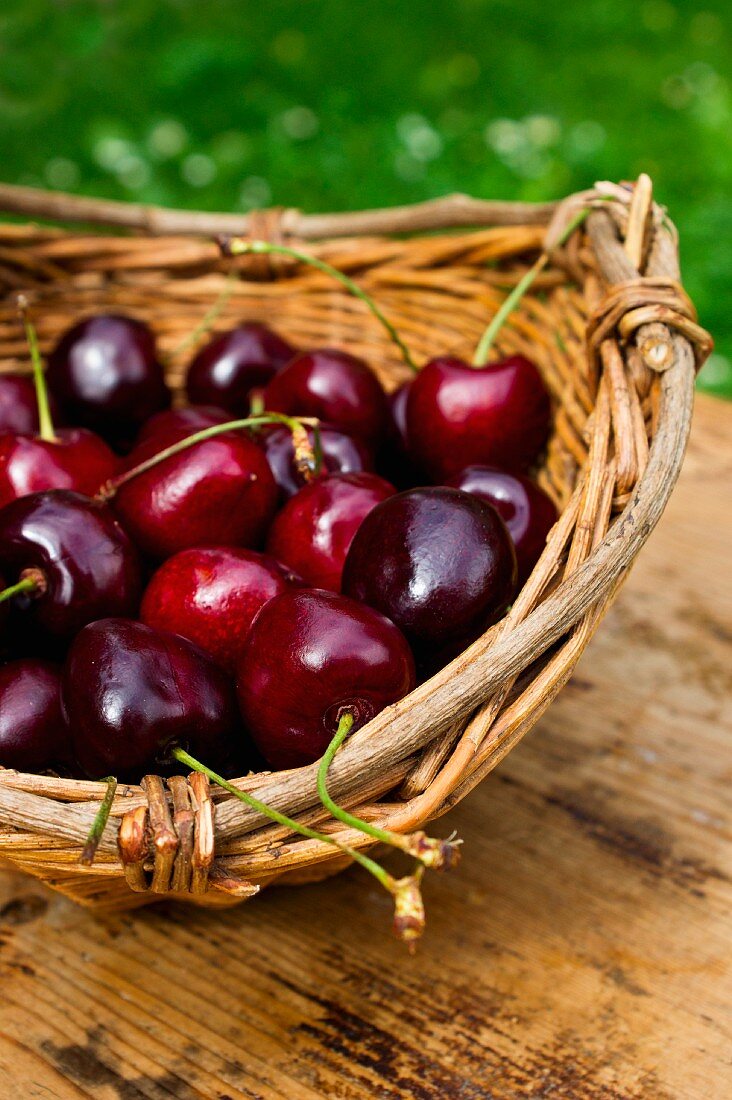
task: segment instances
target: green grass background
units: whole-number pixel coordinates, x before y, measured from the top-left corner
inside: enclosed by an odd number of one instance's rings
[[[268,4],[239,0],[3,0],[0,4],[0,175],[4,180],[117,198],[184,206],[244,210],[271,203],[334,210],[416,201],[458,189],[480,196],[536,200],[558,197],[601,179],[632,178],[645,169],[681,231],[684,280],[718,346],[700,384],[732,398],[732,16],[729,0],[564,0],[271,0]]]

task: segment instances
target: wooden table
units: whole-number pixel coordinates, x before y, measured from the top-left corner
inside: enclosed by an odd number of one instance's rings
[[[414,959],[389,937],[390,903],[360,870],[309,888],[271,890],[240,909],[215,914],[166,905],[102,922],[20,875],[0,871],[0,1096],[9,1100],[93,1097],[97,1100],[392,1098],[422,1100],[539,1097],[597,1100],[729,1097],[732,1093],[730,1025],[730,788],[732,753],[729,701],[732,676],[732,564],[731,560],[732,406],[699,398],[691,454],[667,514],[564,694],[530,736],[472,796],[439,825],[465,837],[462,868],[427,883],[428,932]]]

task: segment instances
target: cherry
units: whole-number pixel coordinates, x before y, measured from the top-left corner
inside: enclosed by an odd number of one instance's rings
[[[312,586],[339,591],[343,566],[350,545],[363,520],[375,506],[395,494],[395,488],[376,474],[365,473],[335,474],[309,484],[289,500],[275,518],[267,540],[267,552],[290,567]]]
[[[415,684],[414,664],[408,645],[398,629],[388,619],[364,605],[330,592],[292,589],[266,603],[256,619],[242,653],[237,680],[238,699],[243,718],[262,754],[274,768],[296,767],[319,759],[336,732],[342,714],[349,711],[354,717],[354,729],[363,725],[388,705],[408,693]]]
[[[515,547],[518,569],[518,584],[522,587],[543,551],[550,530],[557,521],[558,513],[553,501],[536,483],[527,477],[486,466],[473,465],[466,468],[449,480],[447,484],[481,498],[493,506],[504,520]]]
[[[44,439],[40,435],[0,434],[0,506],[30,493],[51,489],[72,489],[85,494],[92,494],[104,482],[113,476],[119,468],[119,459],[100,437],[89,431],[77,428],[63,428],[55,431],[51,439]]]
[[[30,493],[51,489],[72,489],[89,494],[117,471],[118,459],[102,439],[90,432],[75,428],[54,430],[52,411],[35,328],[28,316],[26,299],[20,295],[18,307],[25,331],[33,370],[33,404],[39,431],[32,433],[0,433],[0,505]]]
[[[211,761],[226,760],[237,735],[238,724],[233,690],[223,671],[193,643],[172,633],[157,631],[141,623],[125,618],[106,618],[87,625],[72,643],[63,673],[62,700],[79,765],[91,779],[111,775],[135,781],[148,771],[176,771],[170,752],[176,746],[204,755]]]
[[[140,426],[154,413],[170,405],[170,395],[157,354],[153,335],[146,324],[129,317],[107,314],[89,318],[76,324],[63,335],[49,357],[47,373],[49,388],[70,421],[96,431],[113,444],[127,446],[134,438]]]
[[[436,481],[449,477],[468,465],[485,464],[522,471],[533,462],[546,442],[550,420],[550,403],[548,394],[537,368],[523,356],[515,355],[504,360],[473,368],[460,359],[443,357],[431,360],[412,382],[407,402],[407,429],[410,453],[419,466]]]
[[[328,425],[321,425],[319,432],[322,460],[321,477],[331,473],[343,473],[372,471],[374,466],[372,454],[364,442]],[[307,483],[304,474],[297,468],[291,431],[283,425],[275,425],[261,431],[257,438],[265,453],[275,480],[285,498],[293,496]],[[315,432],[311,429],[306,429],[311,446],[315,447]]]
[[[165,410],[156,414],[143,424],[135,442],[136,446],[154,437],[161,446],[181,438],[181,433],[185,435],[213,425],[226,423],[230,419],[224,411],[212,406],[192,405],[184,408],[172,410]]]
[[[39,420],[35,386],[32,378],[26,375],[9,373],[0,375],[0,433],[10,432],[29,435],[39,431]],[[51,403],[51,410],[54,420],[58,423],[58,413],[55,403]]]
[[[60,668],[53,663],[36,659],[24,659],[10,662],[0,668],[0,766],[27,772],[38,772],[66,764],[70,758],[70,736],[61,710],[60,689]]]
[[[418,484],[422,479],[409,453],[407,437],[407,406],[412,380],[408,380],[388,395],[389,411],[389,426],[384,444],[378,456],[377,468],[389,480],[398,487],[406,489]]]
[[[133,540],[147,554],[156,559],[164,559],[182,549],[204,545],[241,545],[251,547],[261,543],[277,505],[277,488],[262,450],[242,432],[231,431],[195,444],[121,484],[114,497],[113,506]],[[160,441],[154,436],[135,447],[127,458],[126,469],[132,471],[161,450]],[[174,443],[191,434],[187,429],[181,428],[166,435],[165,444]]]
[[[134,614],[138,606],[141,585],[138,555],[124,531],[106,506],[66,489],[30,494],[8,504],[0,512],[0,570],[13,588],[4,590],[0,597],[11,599],[13,606],[45,636],[66,641],[90,621],[105,616]]]
[[[196,643],[224,669],[232,673],[256,615],[269,600],[285,591],[297,579],[274,559],[250,550],[221,547],[185,549],[167,560],[152,577],[143,596],[140,617],[149,627],[179,634]]]
[[[190,364],[186,382],[187,395],[190,402],[205,405],[212,405],[230,412],[234,416],[246,416],[249,411],[252,390],[264,387],[295,354],[295,348],[264,324],[248,322],[215,337],[199,351]]]
[[[514,593],[516,581],[516,558],[508,531],[496,511],[482,500],[453,488],[437,487],[412,489],[385,500],[368,514],[352,541],[343,572],[343,592],[349,596],[362,601],[389,616],[410,641],[419,661],[428,668],[469,644],[505,611]]]
[[[325,348],[297,355],[269,383],[264,393],[265,409],[295,415],[317,417],[344,432],[373,444],[384,434],[388,421],[388,408],[386,396],[379,381],[364,361],[344,351]]]

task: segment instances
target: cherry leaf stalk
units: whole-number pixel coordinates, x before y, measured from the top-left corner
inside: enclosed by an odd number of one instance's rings
[[[37,594],[43,590],[44,582],[43,576],[39,570],[27,570],[18,582],[0,591],[0,604],[10,600],[19,595],[32,593]]]
[[[346,711],[340,716],[337,730],[320,762],[317,779],[318,794],[324,806],[334,817],[350,827],[360,831],[377,841],[391,846],[418,860],[425,868],[429,867],[439,870],[449,869],[459,863],[461,839],[446,839],[430,838],[424,831],[402,834],[381,828],[352,814],[336,803],[329,794],[327,786],[327,774],[337,752],[352,729],[354,716]]]
[[[278,413],[263,413],[263,414],[225,422],[202,429],[161,450],[136,466],[124,472],[101,486],[96,495],[98,501],[105,503],[112,500],[121,487],[165,461],[183,452],[197,444],[232,431],[251,428],[255,429],[273,424],[285,425],[291,432],[296,455],[304,462],[307,458],[308,471],[318,471],[318,463],[315,449],[311,447],[305,427],[317,428],[319,422],[313,418],[296,418]]]
[[[523,297],[549,262],[549,253],[543,251],[538,259],[519,281],[507,297],[487,327],[477,347],[472,364],[477,367],[484,366],[488,361],[492,347],[498,334],[506,320],[519,304]],[[582,224],[590,212],[588,207],[579,212],[569,223],[556,242],[556,247],[563,245],[577,228]]]
[[[97,849],[107,823],[118,785],[116,777],[110,776],[101,781],[108,786],[95,817],[82,851],[79,863],[87,868],[92,866],[96,855]]]
[[[199,341],[203,336],[207,335],[225,308],[234,290],[234,285],[238,278],[237,273],[232,271],[227,274],[224,286],[211,306],[200,321],[189,334],[184,337],[173,349],[164,356],[165,361],[169,362],[180,356]]]
[[[349,292],[363,302],[385,330],[399,351],[404,362],[413,372],[417,373],[417,368],[406,345],[391,322],[386,317],[373,298],[346,274],[324,261],[310,254],[285,246],[259,240],[252,241],[241,238],[220,238],[220,246],[225,255],[232,256],[266,254],[282,254],[318,270],[341,283]]]
[[[50,410],[49,400],[44,371],[39,348],[36,330],[28,315],[28,301],[25,295],[20,294],[16,301],[18,312],[24,328],[33,370],[33,375],[38,413],[39,427],[39,438],[45,442],[53,443],[57,442]]]
[[[396,879],[373,859],[341,842],[334,836],[322,833],[298,822],[262,802],[247,792],[241,790],[193,757],[181,748],[173,748],[171,756],[180,763],[203,775],[251,808],[275,822],[306,838],[329,844],[337,848],[367,870],[394,898],[395,912],[393,928],[396,935],[413,951],[415,942],[424,930],[425,920],[420,885],[423,869],[420,865],[412,875]]]

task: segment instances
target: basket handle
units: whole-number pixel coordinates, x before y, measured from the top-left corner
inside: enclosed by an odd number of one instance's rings
[[[272,216],[279,224],[278,232],[305,240],[322,238],[496,226],[548,224],[558,204],[485,201],[458,193],[412,205],[346,213],[304,214],[293,208],[238,214],[188,211],[94,198],[9,184],[0,184],[0,211],[32,218],[124,228],[154,235],[196,234],[205,236],[238,235],[261,237],[262,220],[266,221],[264,239],[270,239]]]

